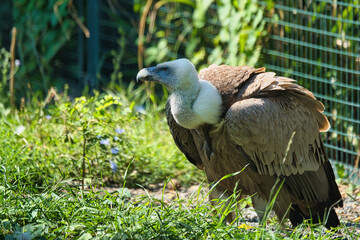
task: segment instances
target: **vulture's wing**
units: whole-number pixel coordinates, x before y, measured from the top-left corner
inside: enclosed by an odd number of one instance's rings
[[[238,96],[240,100],[233,104],[226,114],[225,119],[229,137],[233,142],[241,147],[252,160],[258,171],[261,175],[282,176],[287,177],[287,182],[300,199],[323,201],[328,201],[329,194],[334,193],[334,201],[341,198],[334,179],[334,175],[325,153],[323,145],[319,135],[319,130],[327,130],[330,126],[325,116],[321,113],[324,109],[323,105],[315,99],[312,93],[296,84],[290,78],[276,77],[274,73],[261,73],[250,78],[240,91]]]
[[[253,160],[258,169],[259,173],[271,175],[283,175],[287,176],[294,174],[317,170],[326,159],[319,136],[319,129],[326,130],[329,128],[329,124],[325,116],[321,113],[324,109],[323,105],[313,97],[309,91],[295,84],[293,80],[281,77],[277,77],[272,73],[261,73],[249,79],[249,83],[240,89],[241,99],[231,106],[225,117],[229,136],[235,143],[243,147],[245,151]],[[290,141],[292,141],[288,152],[286,151]]]
[[[177,146],[184,154],[188,160],[198,168],[203,170],[203,165],[201,160],[193,138],[190,130],[184,128],[177,124],[171,113],[171,109],[169,101],[168,101],[166,105],[166,116],[170,131]]]

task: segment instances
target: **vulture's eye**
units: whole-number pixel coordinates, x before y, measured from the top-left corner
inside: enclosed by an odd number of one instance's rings
[[[159,70],[158,71],[162,73],[166,73],[169,72],[169,67],[161,67],[157,69]]]

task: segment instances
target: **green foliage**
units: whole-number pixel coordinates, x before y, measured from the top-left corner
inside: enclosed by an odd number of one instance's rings
[[[257,62],[260,56],[261,47],[258,40],[265,36],[264,28],[265,24],[264,17],[264,9],[258,5],[258,1],[238,1],[238,2],[227,0],[223,0],[218,2],[217,11],[221,26],[221,30],[214,40],[214,48],[209,58],[209,62],[219,64],[225,63],[225,64],[238,66],[243,65],[247,65],[254,66]]]
[[[126,91],[122,88],[115,94],[96,94],[92,97],[80,97],[71,102],[67,100],[66,92],[61,96],[52,91],[44,103],[34,100],[34,104],[23,109],[15,115],[5,114],[0,114],[3,123],[1,127],[1,139],[4,143],[1,153],[0,164],[8,173],[8,181],[13,183],[18,181],[16,171],[31,172],[24,185],[31,184],[40,188],[63,179],[71,179],[76,183],[82,181],[91,186],[101,184],[121,184],[128,166],[129,166],[127,179],[129,187],[138,184],[147,185],[151,183],[156,183],[170,177],[177,177],[186,184],[197,181],[204,176],[196,172],[195,168],[191,165],[177,149],[174,144],[166,144],[172,141],[162,110],[165,104],[152,109],[149,104],[143,107],[136,105],[134,99],[147,99],[143,88],[135,90],[132,85],[126,90],[130,95],[125,95]]]
[[[9,104],[10,94],[8,86],[8,82],[10,78],[10,65],[11,57],[10,53],[3,48],[1,48],[0,51],[0,95],[2,99],[2,100],[0,104],[4,105]]]
[[[264,7],[260,6],[258,1],[249,0],[243,1],[216,0],[190,2],[186,1],[162,1],[156,4],[149,15],[148,29],[145,54],[145,64],[150,65],[159,62],[175,59],[182,56],[189,58],[192,62],[200,68],[209,64],[248,65],[254,66],[259,60],[261,48],[261,40],[265,35]],[[156,16],[156,23],[154,23]]]
[[[343,164],[337,163],[335,165],[337,174],[339,178],[343,179],[347,179],[349,177],[348,174],[348,173],[345,168]]]
[[[93,97],[84,97],[76,98],[73,103],[68,102],[61,104],[56,108],[49,111],[50,115],[62,120],[63,124],[63,132],[64,142],[83,150],[79,151],[77,155],[72,157],[82,160],[82,175],[84,179],[86,175],[86,163],[89,163],[89,173],[95,176],[101,176],[103,170],[108,164],[106,160],[110,161],[114,173],[117,171],[116,162],[124,161],[124,159],[119,159],[116,157],[108,159],[110,154],[117,155],[125,149],[127,149],[127,140],[122,134],[125,130],[119,127],[116,128],[116,125],[123,125],[124,119],[122,115],[111,115],[111,107],[122,106],[118,99],[111,96],[105,96],[101,97],[97,94]],[[71,168],[77,168],[75,163]],[[129,164],[125,159],[124,165]]]
[[[150,12],[148,24],[155,23],[155,26],[150,26],[146,42],[146,65],[184,56],[188,57],[199,67],[212,63],[224,63],[234,65],[246,64],[254,65],[259,57],[261,39],[265,36],[263,16],[263,7],[259,6],[258,1],[248,0],[239,2],[222,0],[195,1],[191,0],[164,0],[154,2],[154,7]],[[16,96],[25,96],[27,91],[40,91],[44,96],[51,87],[62,90],[65,83],[70,81],[63,73],[65,68],[76,79],[83,81],[81,69],[75,67],[83,61],[67,63],[74,60],[77,53],[70,57],[64,55],[77,44],[79,39],[73,38],[73,34],[78,30],[75,20],[82,21],[81,16],[77,16],[76,1],[65,0],[37,1],[14,0],[13,5],[13,17],[14,23],[18,30],[16,50],[16,54],[22,64],[16,77],[15,87],[17,92]],[[104,83],[110,78],[111,84],[123,79],[127,80],[132,79],[136,73],[136,42],[138,22],[137,15],[145,4],[146,0],[136,0],[133,4],[127,3],[125,7],[115,1],[108,1],[101,4],[101,12],[105,14],[105,25],[109,30],[100,30],[99,36],[109,35],[119,36],[117,40],[109,40],[110,46],[100,53],[97,76]],[[131,4],[135,12],[131,11]],[[17,104],[21,98],[17,97]],[[231,17],[231,22],[226,18]],[[100,44],[104,44],[100,38]]]
[[[60,51],[65,45],[70,38],[76,26],[75,22],[71,17],[68,8],[69,0],[60,1],[56,0],[44,1],[45,0],[35,1],[13,0],[13,18],[18,31],[17,42],[17,49],[22,65],[18,73],[17,78],[22,80],[16,82],[16,88],[22,92],[26,91],[29,83],[34,91],[41,90],[45,93],[49,90],[51,86],[57,85],[61,85],[62,79],[58,76],[53,75],[55,69],[57,56]]]
[[[1,100],[0,105],[0,117],[3,113],[4,114],[6,115],[10,113],[10,109],[8,108],[10,104],[10,94],[9,83],[12,76],[11,75],[11,54],[3,48],[1,48],[0,51],[0,96]],[[14,73],[15,75],[18,69],[18,61],[20,60],[15,60],[14,64]]]

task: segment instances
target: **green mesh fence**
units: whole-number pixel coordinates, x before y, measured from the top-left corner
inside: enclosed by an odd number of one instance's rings
[[[324,138],[324,142],[328,155],[331,160],[342,162],[349,166],[357,165],[360,152],[359,146],[360,132],[360,24],[359,19],[360,9],[359,0],[349,3],[326,0],[308,1],[292,1],[286,0],[275,4],[275,14],[273,18],[266,19],[271,27],[271,35],[268,44],[264,49],[265,59],[265,64],[268,70],[274,71],[281,75],[288,76],[297,80],[304,86],[313,91],[316,98],[323,102],[326,107],[325,114],[328,118],[332,126]]]
[[[60,75],[69,80],[70,87],[70,91],[76,95],[80,95],[85,86],[88,86],[91,93],[93,89],[99,90],[107,86],[111,82],[118,82],[119,80],[132,81],[138,70],[137,65],[137,32],[139,16],[133,12],[133,1],[106,1],[92,0],[86,1],[83,0],[75,2],[79,18],[84,19],[84,24],[89,28],[91,38],[85,38],[83,31],[79,28],[67,45],[59,54],[61,64],[56,67],[56,75]]]
[[[10,46],[10,35],[12,26],[12,22],[8,20],[6,22],[5,19],[10,19],[12,18],[12,14],[11,11],[8,10],[11,9],[11,2],[7,0],[3,2],[2,3],[0,7],[0,32],[0,47],[6,46]]]

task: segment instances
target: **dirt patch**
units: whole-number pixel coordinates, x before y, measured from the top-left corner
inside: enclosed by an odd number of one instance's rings
[[[341,193],[344,200],[344,204],[343,208],[337,208],[336,211],[338,214],[341,220],[349,221],[352,222],[360,224],[360,187],[358,186],[356,187],[349,185],[340,184],[339,187]]]
[[[151,184],[148,188],[144,188],[129,189],[132,198],[135,199],[141,196],[145,196],[149,195],[154,198],[164,201],[166,203],[170,203],[177,199],[187,199],[191,197],[195,198],[198,194],[200,199],[206,198],[208,190],[206,185],[199,187],[199,185],[194,185],[187,188],[181,186],[180,182],[176,180],[172,180],[172,183],[169,182],[164,188],[164,184]],[[344,208],[337,208],[336,211],[339,217],[342,222],[352,223],[355,225],[360,223],[360,187],[355,187],[350,185],[340,184],[339,187],[341,193],[344,200]],[[251,218],[249,221],[254,221],[252,214],[250,214]],[[248,209],[251,210],[252,208]]]

